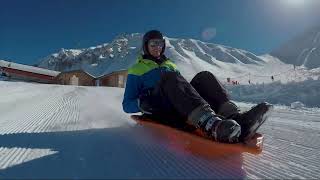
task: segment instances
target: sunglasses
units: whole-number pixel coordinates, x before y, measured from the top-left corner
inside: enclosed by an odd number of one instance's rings
[[[151,39],[151,41],[150,39],[148,43],[149,45],[149,46],[153,48],[158,47],[164,47],[165,43],[165,40],[161,39]]]

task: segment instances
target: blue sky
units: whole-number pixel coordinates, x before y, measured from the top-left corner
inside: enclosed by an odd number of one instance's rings
[[[33,64],[42,58],[63,48],[85,48],[108,42],[121,33],[133,33],[138,32],[143,33],[151,29],[157,29],[163,32],[167,37],[184,38],[192,38],[247,50],[259,55],[269,52],[296,35],[313,26],[320,25],[320,0],[26,0],[0,0],[0,59],[10,60],[18,63]],[[203,38],[202,33],[207,29],[214,30],[215,36],[209,39]]]

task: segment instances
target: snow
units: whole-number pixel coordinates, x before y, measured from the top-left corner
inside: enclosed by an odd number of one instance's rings
[[[315,43],[320,42],[320,32],[318,32],[315,37],[313,41],[313,44],[317,44]]]
[[[217,44],[208,43],[193,39],[184,39],[165,37],[166,41],[166,49],[165,54],[176,63],[182,74],[189,80],[197,73],[204,70],[210,71],[218,77],[221,81],[225,83],[229,77],[233,81],[238,81],[241,85],[248,84],[249,79],[252,84],[272,83],[271,76],[274,76],[275,81],[279,81],[283,83],[304,81],[310,78],[315,79],[319,79],[320,75],[320,68],[310,70],[302,65],[294,67],[292,64],[286,64],[274,56],[267,54],[259,56],[247,51]],[[117,37],[110,43],[106,43],[98,46],[77,51],[63,49],[57,57],[49,56],[43,59],[39,66],[51,69],[60,69],[60,71],[68,70],[81,69],[89,72],[95,76],[101,76],[105,73],[112,72],[121,69],[127,69],[135,62],[137,57],[141,52],[141,48],[142,34],[135,33],[133,34],[122,34]],[[318,49],[314,49],[311,54],[309,46],[306,47],[311,57],[315,55]],[[300,58],[307,58],[304,52]],[[95,63],[100,64],[97,66],[90,66]],[[314,40],[313,34],[311,44]]]
[[[228,87],[233,98],[240,101],[253,102],[264,100],[277,104],[290,106],[290,104],[296,101],[300,101],[308,107],[320,107],[319,84],[317,82],[320,78],[320,68],[308,69],[303,66],[295,66],[291,64],[286,64],[276,57],[269,54],[257,56],[247,51],[217,44],[208,43],[193,39],[182,39],[165,37],[166,41],[166,55],[177,64],[178,68],[183,76],[190,81],[199,71],[210,71],[224,84]],[[58,69],[65,66],[64,72],[76,69],[83,69],[95,77],[99,77],[118,70],[126,69],[135,63],[137,57],[141,51],[141,34],[123,34],[110,43],[99,45],[95,48],[91,48],[80,50],[71,49],[71,50],[62,49],[56,56],[51,55],[46,58],[40,63],[42,67],[53,69]],[[241,85],[232,86],[227,81],[228,77],[231,81],[236,81]],[[274,80],[270,79],[273,75]],[[305,54],[300,57],[306,57]]]
[[[6,67],[20,70],[42,74],[52,76],[57,76],[60,72],[36,67],[32,66],[25,65],[21,64],[19,64],[12,62],[1,60],[0,61],[0,67]]]
[[[301,109],[305,107],[305,105],[301,102],[298,101],[291,103],[291,108],[294,109]]]
[[[226,46],[208,43],[193,39],[182,39],[165,37],[167,50],[165,52],[168,57],[177,64],[178,68],[183,76],[190,81],[199,71],[210,71],[224,84],[228,86],[234,98],[241,101],[252,102],[256,102],[262,100],[266,100],[276,104],[280,104],[289,105],[296,101],[300,101],[308,107],[320,107],[319,94],[320,90],[317,82],[320,78],[320,68],[308,69],[303,66],[295,66],[283,62],[277,58],[269,54],[257,56],[247,51]],[[57,69],[61,67],[65,67],[64,71],[70,71],[76,69],[82,69],[95,77],[99,77],[118,70],[126,69],[135,63],[137,57],[141,51],[141,34],[123,34],[110,43],[106,43],[95,47],[80,50],[70,49],[61,49],[59,53],[51,55],[46,58],[40,63],[42,68]],[[231,81],[236,81],[241,85],[233,86],[229,86],[227,79]],[[303,88],[307,83],[309,88]],[[254,92],[256,94],[246,94],[248,93]],[[272,81],[271,77],[275,78]]]
[[[93,87],[50,85],[15,82],[0,82],[0,179],[52,179],[126,179],[130,178],[141,179],[156,178],[161,179],[180,179],[184,178],[199,179],[207,178],[276,179],[291,179],[295,178],[308,179],[315,179],[320,177],[319,167],[320,163],[320,132],[320,108],[312,108],[292,109],[288,106],[276,105],[273,113],[269,119],[261,128],[260,132],[266,136],[263,153],[257,155],[246,153],[236,153],[221,157],[207,158],[190,150],[187,141],[180,143],[172,143],[177,139],[168,139],[153,133],[150,129],[140,126],[130,119],[129,115],[124,113],[121,105],[124,89],[109,87]],[[254,104],[241,102],[235,102],[244,110],[248,109]]]
[[[77,56],[83,52],[82,50],[76,49],[66,49],[62,48],[59,52],[59,54],[60,56],[64,54],[68,54],[66,55],[71,56],[73,57]],[[97,47],[90,47],[89,49],[93,48],[94,49]]]
[[[281,104],[290,106],[290,104],[299,101],[309,107],[320,107],[320,81],[318,80],[309,79],[301,82],[292,82],[285,84],[281,83],[278,81],[268,84],[262,84],[240,85],[236,85],[234,86],[230,85],[226,86],[232,98],[239,101],[254,102],[267,101],[274,104]]]
[[[305,66],[306,66],[306,64],[308,61],[309,57],[313,52],[314,51],[318,48],[312,48],[307,54],[304,60],[302,65]]]

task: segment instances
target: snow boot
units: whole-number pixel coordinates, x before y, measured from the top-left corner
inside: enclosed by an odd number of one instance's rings
[[[241,134],[238,141],[242,142],[246,141],[252,138],[261,125],[264,123],[268,116],[268,112],[274,107],[270,104],[265,102],[263,102],[253,107],[248,111],[241,113],[240,112],[237,106],[233,103],[229,101],[225,103],[221,106],[218,114],[223,116],[227,118],[234,119],[241,127]]]
[[[192,125],[197,128],[200,128],[208,138],[212,139],[219,142],[230,143],[236,143],[239,141],[239,137],[241,133],[241,128],[239,124],[235,121],[231,119],[223,120],[217,116],[211,108],[210,105],[206,104],[208,105],[203,105],[196,108],[189,114],[187,122],[188,124]]]

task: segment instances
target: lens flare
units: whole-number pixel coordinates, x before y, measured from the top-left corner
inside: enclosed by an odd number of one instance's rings
[[[207,28],[202,31],[202,39],[206,40],[207,41],[213,39],[216,35],[216,28],[210,27],[211,28]]]

